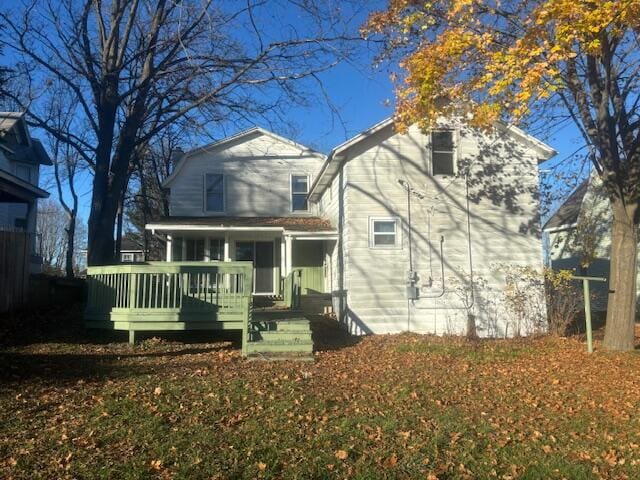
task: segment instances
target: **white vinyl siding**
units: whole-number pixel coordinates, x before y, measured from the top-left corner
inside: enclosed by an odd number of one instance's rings
[[[302,173],[309,174],[309,186],[313,181],[315,176],[324,162],[324,157],[319,154],[298,148],[288,143],[278,141],[269,136],[256,133],[254,137],[218,149],[204,150],[182,159],[183,166],[170,186],[170,216],[216,216],[223,212],[207,212],[203,197],[203,176],[208,173],[224,174],[224,214],[230,216],[286,216],[291,214],[291,175]],[[315,204],[308,204],[309,210],[295,213],[301,215],[318,214]]]
[[[368,148],[356,152],[345,164],[346,191],[344,195],[345,232],[344,242],[346,311],[345,327],[353,333],[396,333],[408,330],[423,333],[446,334],[465,334],[468,314],[459,293],[468,291],[469,265],[465,176],[445,177],[431,175],[430,136],[412,126],[406,135],[396,134],[390,126],[368,142]],[[535,194],[538,187],[537,161],[532,151],[511,136],[504,137],[499,133],[486,134],[463,127],[457,134],[456,156],[472,165],[469,177],[480,181],[470,184],[470,203],[471,245],[476,289],[475,306],[472,311],[476,318],[478,334],[482,336],[511,336],[516,334],[515,318],[502,304],[506,277],[495,269],[498,264],[509,264],[541,268],[542,246],[535,229],[538,204]],[[412,199],[411,218],[413,270],[417,272],[421,298],[413,305],[407,302],[406,286],[409,264],[407,199],[406,190],[398,183],[399,179],[408,181],[426,194],[424,199]],[[371,249],[371,218],[398,218],[398,248]],[[488,178],[483,173],[492,166],[502,173]],[[443,241],[444,263],[440,255],[440,237]],[[445,293],[440,294],[443,275],[445,279]],[[522,327],[521,335],[531,332]]]

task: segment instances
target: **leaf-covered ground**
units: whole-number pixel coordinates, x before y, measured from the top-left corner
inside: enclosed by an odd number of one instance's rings
[[[7,336],[0,357],[0,478],[440,478],[530,478],[640,478],[640,355],[597,352],[589,357],[579,339],[542,338],[527,340],[477,342],[412,335],[366,337],[360,341],[343,336],[328,321],[316,328],[316,339],[321,348],[314,363],[245,362],[231,343],[191,343],[151,339],[133,348],[123,343],[101,343],[99,336],[86,344],[62,336],[48,342],[46,334],[34,335],[38,343]]]

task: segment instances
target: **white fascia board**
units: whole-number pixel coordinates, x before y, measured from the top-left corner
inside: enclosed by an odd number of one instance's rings
[[[171,225],[167,224],[147,224],[145,227],[146,230],[180,231],[190,231],[188,230],[197,231],[260,231],[285,232],[283,227],[249,227],[217,226],[198,225],[180,224]]]
[[[285,233],[285,237],[289,236],[293,239],[299,241],[323,240],[335,240],[339,239],[337,234],[327,235],[300,236],[294,235],[296,234],[286,235]]]

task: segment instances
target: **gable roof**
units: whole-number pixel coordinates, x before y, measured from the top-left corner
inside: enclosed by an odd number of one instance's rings
[[[380,132],[386,128],[392,128],[394,121],[393,117],[388,117],[339,145],[332,150],[327,158],[313,184],[310,189],[310,196],[317,196],[321,194],[331,181],[339,169],[340,164],[348,150],[363,141]],[[555,150],[541,141],[525,132],[517,127],[499,122],[495,126],[501,130],[513,136],[523,143],[534,149],[538,154],[539,163],[547,160],[558,154]]]
[[[177,177],[185,164],[190,158],[200,153],[215,150],[223,150],[229,147],[233,143],[242,143],[262,135],[267,136],[275,140],[289,145],[297,149],[302,153],[306,153],[317,156],[325,159],[325,155],[287,138],[260,127],[255,126],[250,128],[203,146],[197,147],[184,153],[175,167],[173,171],[163,182],[163,187],[168,187]]]
[[[573,226],[577,223],[585,195],[588,189],[590,177],[585,180],[576,188],[543,226],[543,230],[545,231],[561,229],[563,227],[568,228]]]

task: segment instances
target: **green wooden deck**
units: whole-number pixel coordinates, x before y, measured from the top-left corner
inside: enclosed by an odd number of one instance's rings
[[[251,309],[253,267],[251,262],[150,262],[143,264],[89,267],[87,272],[88,284],[88,294],[85,322],[87,327],[130,331],[130,341],[135,341],[135,331],[230,329],[243,331],[243,352],[246,348],[246,336]]]
[[[299,307],[307,269],[294,269],[284,282],[285,289],[284,296],[288,311],[275,312],[269,319],[269,332],[263,336],[255,333],[264,329],[263,316],[252,322],[252,302],[253,266],[251,262],[150,262],[143,264],[88,267],[88,294],[85,322],[86,327],[129,331],[129,342],[135,343],[135,333],[141,331],[198,330],[242,330],[242,354],[277,352],[309,353],[313,350],[308,323],[304,318],[292,311]],[[308,285],[315,285],[320,277],[309,274]],[[284,332],[295,325],[295,336]],[[278,326],[281,321],[285,322],[282,327]],[[291,316],[293,312],[296,322]]]

